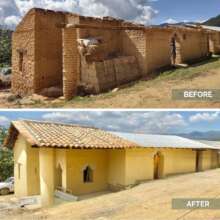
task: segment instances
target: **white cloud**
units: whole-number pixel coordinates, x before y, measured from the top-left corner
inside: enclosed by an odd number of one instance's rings
[[[0,115],[0,126],[8,126],[10,123],[10,121],[7,117],[3,116]]]
[[[92,126],[104,129],[111,130],[129,132],[152,133],[166,133],[172,131],[176,131],[180,130],[187,125],[184,119],[180,114],[163,112],[105,112],[98,111],[94,112],[57,112],[47,113],[42,116],[44,120],[56,122],[62,122],[78,124]]]
[[[0,24],[4,22],[5,18],[15,16],[23,17],[32,7],[37,7],[54,10],[62,10],[71,12],[78,13],[88,16],[96,16],[100,17],[105,16],[111,16],[142,23],[147,24],[151,21],[151,19],[157,15],[158,11],[153,8],[148,3],[155,1],[149,0],[110,0],[112,1],[106,0],[0,0],[0,8],[2,9],[2,13],[0,10],[0,17],[2,15],[3,19],[0,20]],[[13,21],[19,21],[14,19]]]
[[[208,121],[209,122],[214,121],[220,118],[220,112],[215,112],[213,113],[198,113],[194,115],[190,116],[189,121],[192,122]]]
[[[4,21],[5,25],[9,26],[10,27],[16,26],[20,21],[22,19],[18,16],[9,16],[5,18]]]

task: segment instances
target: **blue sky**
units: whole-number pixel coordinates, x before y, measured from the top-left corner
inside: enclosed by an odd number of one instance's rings
[[[71,123],[91,126],[100,128],[108,130],[129,132],[152,133],[188,133],[194,131],[201,131],[220,130],[220,112],[213,111],[207,112],[201,111],[203,112],[176,112],[162,111],[158,112],[146,111],[142,112],[106,111],[95,111],[6,111],[0,112],[0,126],[9,126],[11,120],[27,119],[38,120],[67,123]]]
[[[220,4],[219,0],[144,0],[0,0],[0,24],[5,24],[14,27],[31,8],[37,7],[54,10],[62,10],[77,13],[88,16],[97,16],[95,17],[110,16],[117,17],[145,24],[157,24],[166,22],[168,20],[172,22],[175,21],[179,22],[182,21],[203,21],[219,14],[220,12]]]
[[[159,11],[157,16],[153,19],[153,22],[158,23],[162,23],[166,20],[171,18],[179,22],[180,21],[188,20],[189,21],[203,21],[220,14],[220,1],[218,0],[158,0],[158,1],[151,3],[152,7]]]

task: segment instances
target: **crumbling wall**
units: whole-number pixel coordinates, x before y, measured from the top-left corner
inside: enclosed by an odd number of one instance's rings
[[[107,91],[121,85],[137,80],[140,76],[140,72],[136,58],[133,56],[122,56],[120,57],[119,57],[99,62],[94,62],[89,64],[85,63],[82,68],[84,68],[87,70],[82,70],[84,74],[82,76],[81,82],[87,87],[88,91],[89,92],[94,93],[98,93]]]
[[[35,54],[36,52],[35,60],[36,64],[35,73],[35,90],[38,94],[42,89],[47,88],[53,86],[62,86],[62,29],[58,25],[65,22],[65,14],[57,12],[41,10],[36,10],[36,24],[35,31],[36,29],[35,38]]]
[[[123,55],[128,56],[134,56],[137,60],[140,69],[140,73],[142,76],[146,76],[147,72],[147,67],[148,69],[147,62],[147,55],[146,46],[147,42],[146,39],[145,30],[126,30],[122,32],[122,51]]]
[[[122,43],[121,32],[120,30],[116,30],[110,29],[115,27],[120,26],[120,22],[117,20],[109,20],[111,21],[94,18],[80,16],[79,24],[84,25],[88,25],[92,27],[97,27],[95,28],[85,28],[79,29],[78,36],[79,39],[82,39],[95,38],[99,39],[99,46],[97,50],[93,55],[91,61],[102,61],[104,60],[113,58],[118,56],[121,55],[121,47]]]
[[[34,85],[35,63],[36,58],[35,53],[35,29],[34,31],[35,23],[35,13],[32,9],[25,17],[19,25],[17,26],[16,30],[13,34],[12,43],[12,92],[21,96],[32,94],[34,91]]]
[[[87,89],[91,92],[97,93],[109,90],[120,85],[136,80],[140,77],[140,71],[137,61],[139,57],[130,52],[130,53],[125,54],[124,42],[125,38],[123,36],[125,32],[121,29],[121,21],[116,19],[111,20],[105,19],[103,20],[85,17],[80,17],[80,24],[89,26],[87,29],[83,28],[79,29],[78,33],[78,37],[79,41],[87,39],[96,39],[98,43],[94,45],[90,45],[86,47],[80,46],[81,63],[80,66],[81,70],[80,79],[81,83],[87,86]],[[127,47],[131,47],[128,44]]]

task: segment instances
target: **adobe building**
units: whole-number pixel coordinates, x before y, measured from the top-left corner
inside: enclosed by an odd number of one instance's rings
[[[220,29],[219,27],[215,27],[211,26],[202,25],[202,29],[203,28],[209,31],[209,43],[210,51],[212,54],[216,54],[219,55],[220,53]]]
[[[13,35],[12,58],[12,92],[21,96],[30,95],[35,93],[40,94],[45,94],[48,89],[55,87],[60,89],[60,95],[64,95],[65,99],[70,99],[82,91],[86,92],[87,94],[104,92],[124,84],[146,77],[151,73],[161,68],[197,60],[209,56],[209,41],[207,32],[203,28],[180,27],[147,27],[108,17],[102,19],[98,18],[86,17],[74,14],[62,12],[57,12],[35,8],[29,11],[17,27]]]
[[[75,196],[79,196],[101,191],[112,190],[119,190],[127,188],[148,180],[164,178],[170,175],[195,172],[219,167],[218,156],[218,152],[219,148],[180,137],[173,136],[132,134],[113,132],[108,132],[98,129],[67,124],[59,124],[46,122],[30,121],[12,121],[6,140],[4,144],[9,148],[13,148],[14,156],[15,194],[18,197],[37,195],[41,196],[42,207],[54,204],[54,193],[57,189]]]

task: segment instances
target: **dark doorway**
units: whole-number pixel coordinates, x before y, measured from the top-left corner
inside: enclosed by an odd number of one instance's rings
[[[84,169],[83,174],[83,179],[84,183],[89,183],[93,182],[93,170],[88,166]]]
[[[196,152],[196,172],[198,172],[202,171],[202,151],[198,150]]]
[[[157,152],[154,156],[154,179],[159,179],[163,177],[163,168],[164,160],[162,154],[159,152]]]
[[[171,65],[173,65],[174,66],[182,63],[181,47],[181,43],[179,37],[178,38],[177,34],[174,34],[172,38],[171,39],[170,45],[171,55]]]

